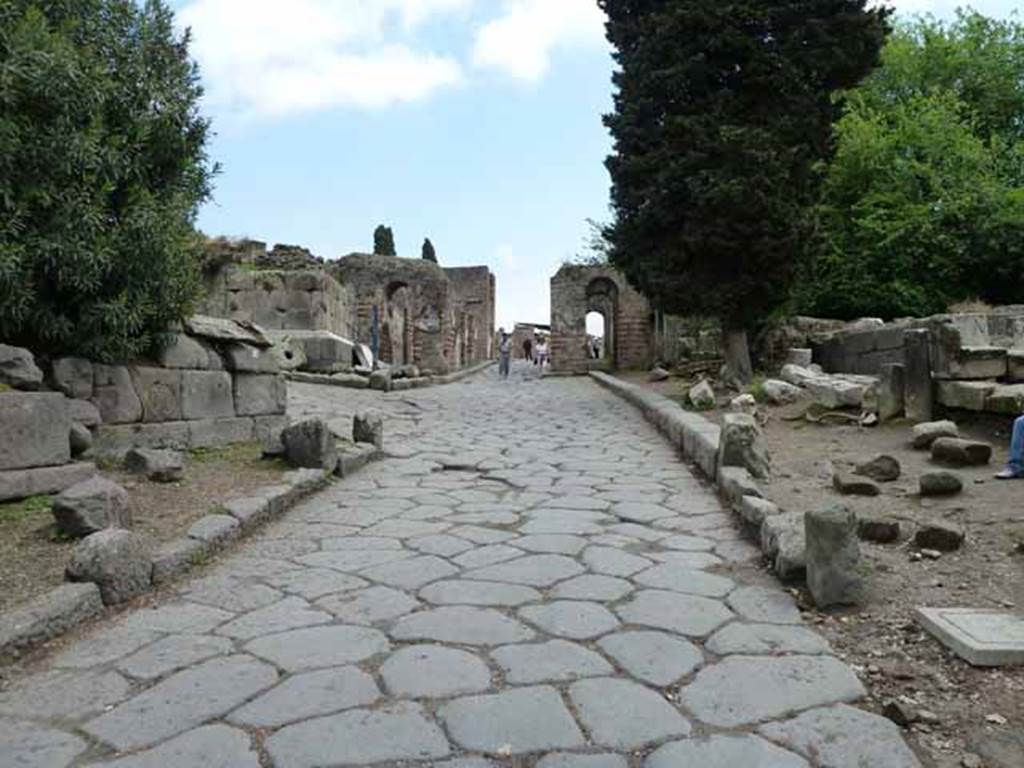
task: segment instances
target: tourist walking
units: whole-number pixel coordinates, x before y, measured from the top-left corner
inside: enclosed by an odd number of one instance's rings
[[[512,347],[512,342],[510,337],[502,327],[499,331],[500,338],[499,347],[499,375],[504,378],[509,378]]]
[[[535,361],[542,371],[547,363],[549,362],[549,349],[547,339],[542,337],[538,343],[535,352]]]
[[[997,479],[1006,480],[1024,478],[1024,414],[1015,420],[1012,431],[1009,460],[1006,468],[996,475]]]
[[[524,340],[523,344],[524,360],[529,361],[533,360],[533,340],[528,338]]]

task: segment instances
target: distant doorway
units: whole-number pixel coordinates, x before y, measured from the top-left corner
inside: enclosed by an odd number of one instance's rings
[[[602,313],[597,311],[590,311],[586,317],[587,341],[587,360],[592,361],[600,361],[604,359],[607,352],[605,341],[608,332],[606,316]]]
[[[593,349],[589,349],[587,356],[590,366],[614,369],[617,364],[617,334],[616,321],[618,314],[618,288],[613,281],[600,276],[589,283],[586,290],[587,313],[586,317],[588,346],[590,346],[591,322],[599,333],[592,334],[601,339],[597,349],[599,357],[595,358]]]

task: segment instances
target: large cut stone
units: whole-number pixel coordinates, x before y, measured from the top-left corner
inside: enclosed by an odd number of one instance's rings
[[[0,616],[0,657],[17,652],[61,634],[82,622],[102,612],[103,606],[99,591],[94,583],[82,584],[64,584],[38,597],[23,607],[5,611]]]
[[[933,460],[957,466],[981,466],[990,462],[992,454],[992,446],[988,443],[943,437],[934,441],[931,446],[931,455]]]
[[[809,764],[802,758],[753,735],[714,735],[704,740],[691,739],[669,743],[655,751],[644,763],[644,768],[680,768],[692,766],[696,768],[809,768]]]
[[[103,768],[198,768],[260,768],[259,754],[252,745],[249,735],[243,731],[218,724],[213,724],[194,729],[151,749],[102,764]]]
[[[806,627],[769,624],[751,624],[734,622],[715,633],[706,643],[706,648],[717,655],[742,654],[773,655],[784,653],[820,654],[829,652],[829,644],[819,635]]]
[[[151,583],[152,565],[144,541],[136,534],[122,529],[107,529],[92,534],[76,545],[66,571],[68,578],[74,581],[87,581],[96,583],[100,590],[103,601],[108,605],[124,602],[148,590]]]
[[[234,398],[236,413],[240,416],[254,416],[284,414],[287,407],[287,382],[284,375],[239,373],[234,376]]]
[[[110,527],[125,528],[131,527],[132,520],[127,492],[120,485],[100,476],[96,476],[71,486],[56,496],[53,503],[53,512],[59,531],[71,536],[82,537]]]
[[[557,682],[570,681],[586,677],[610,675],[613,671],[612,666],[598,654],[580,645],[564,640],[553,640],[545,643],[509,645],[498,648],[491,655],[504,671],[506,681],[513,684],[528,684],[542,682]]]
[[[370,705],[376,702],[381,696],[379,689],[371,676],[355,667],[346,666],[333,669],[320,670],[294,675],[253,701],[230,714],[227,720],[241,725],[260,728],[275,728],[289,723],[329,714],[343,710]]]
[[[880,368],[880,377],[878,389],[878,417],[883,423],[892,419],[903,415],[905,410],[905,367],[901,362],[891,364],[883,364]]]
[[[396,703],[376,709],[360,709],[302,722],[283,728],[267,740],[266,747],[275,768],[315,768],[321,766],[364,766],[384,762],[404,764],[408,761],[426,761],[447,756],[451,750],[444,734],[419,705],[411,703]]]
[[[852,475],[837,471],[833,476],[833,486],[841,495],[874,496],[878,496],[881,492],[880,488],[870,480],[858,478]]]
[[[4,384],[16,389],[29,390],[38,390],[43,382],[43,372],[36,366],[34,358],[30,351],[26,349],[5,344],[0,344],[0,384]]]
[[[59,393],[40,393],[0,392],[0,470],[27,468],[67,464],[71,457],[69,437],[71,423],[66,398]]]
[[[904,374],[905,414],[908,419],[917,423],[931,421],[934,407],[931,350],[931,332],[927,329],[909,329],[904,332]]]
[[[133,448],[126,454],[124,462],[125,468],[131,472],[143,475],[151,481],[166,483],[180,481],[184,474],[184,458],[182,454],[174,451],[142,448]]]
[[[600,647],[630,674],[643,681],[661,687],[669,686],[692,672],[703,663],[703,656],[699,648],[690,642],[663,632],[649,631],[632,631],[608,635],[599,641]]]
[[[828,656],[778,657],[731,656],[699,672],[693,682],[681,690],[681,701],[699,720],[715,726],[729,728],[782,716],[790,712],[835,703],[853,701],[865,696],[865,690],[851,670],[839,660]]]
[[[813,710],[788,721],[763,725],[759,730],[762,735],[788,748],[799,752],[830,768],[920,768],[920,763],[904,741],[897,726],[887,719],[846,705]]]
[[[947,420],[921,423],[913,426],[912,444],[914,448],[921,449],[930,448],[937,439],[945,437],[959,438],[959,429],[955,423]]]
[[[159,742],[224,714],[276,682],[278,673],[270,666],[245,655],[236,655],[213,660],[173,675],[81,727],[86,733],[120,750],[136,749]]]
[[[92,400],[99,410],[104,424],[123,424],[141,421],[143,414],[142,403],[134,387],[131,375],[127,367],[95,364],[94,369],[94,386]]]
[[[309,419],[291,425],[282,431],[281,437],[287,459],[292,464],[299,467],[333,469],[337,463],[337,450],[334,436],[325,421],[321,419]]]
[[[53,386],[70,398],[87,400],[93,396],[94,378],[93,364],[88,359],[72,357],[66,357],[54,360],[51,366],[51,375]]]
[[[227,417],[233,417],[235,413],[233,395],[232,377],[229,373],[222,371],[183,371],[182,376],[182,411],[184,419],[193,420]]]
[[[783,405],[793,403],[802,396],[803,390],[799,387],[784,381],[774,379],[770,379],[763,382],[762,389],[768,402],[774,405]]]
[[[511,690],[496,694],[458,699],[442,707],[438,713],[455,742],[465,749],[503,755],[550,751],[555,749],[582,747],[585,743],[584,738],[555,688],[543,686]]]
[[[805,518],[807,585],[817,607],[824,608],[839,605],[856,604],[861,599],[862,580],[859,570],[860,551],[857,530],[857,517],[851,510],[843,506],[837,506],[827,510],[807,512]]]
[[[400,649],[390,656],[380,667],[380,673],[387,691],[393,696],[411,698],[447,698],[455,695],[481,692],[491,688],[491,674],[486,664],[478,657],[465,651],[434,645],[415,645]]]
[[[774,571],[784,580],[802,579],[806,571],[805,527],[802,512],[790,512],[767,516],[762,521],[760,531],[761,548],[766,557],[774,562]]]
[[[178,369],[211,370],[219,370],[224,367],[218,354],[210,347],[203,342],[183,333],[177,333],[169,344],[161,350],[158,357],[160,364],[163,368]]]
[[[975,666],[1006,666],[1024,663],[1024,618],[1005,612],[981,609],[959,608],[933,608],[921,607],[916,610],[917,618],[924,628],[959,656]]]
[[[963,488],[963,482],[959,476],[951,472],[945,471],[936,471],[922,474],[919,480],[920,496],[938,496],[951,495],[961,492]]]
[[[571,686],[570,695],[582,722],[589,732],[593,741],[602,746],[623,750],[636,750],[647,744],[678,736],[688,736],[691,730],[690,724],[663,696],[642,685],[627,680],[608,678],[579,681]]]
[[[147,367],[132,367],[130,370],[136,393],[141,402],[143,411],[143,421],[150,423],[177,421],[183,419],[182,400],[182,373],[177,370]]]
[[[231,343],[224,346],[223,357],[225,367],[229,370],[239,373],[277,374],[280,370],[276,355],[268,348],[260,348],[245,344],[237,344]]]
[[[733,617],[733,613],[719,601],[703,597],[656,590],[644,590],[616,610],[619,616],[626,622],[664,629],[692,637],[704,637]]]
[[[770,472],[770,460],[768,450],[756,420],[752,415],[737,413],[725,414],[721,433],[719,447],[719,466],[736,466],[746,468],[754,478],[766,479]]]
[[[939,402],[948,408],[976,411],[984,411],[986,407],[986,401],[996,388],[996,384],[992,382],[978,381],[937,381],[936,388]]]

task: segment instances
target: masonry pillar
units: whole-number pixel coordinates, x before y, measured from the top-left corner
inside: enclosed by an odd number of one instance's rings
[[[931,374],[930,333],[927,329],[911,329],[904,332],[904,367],[905,409],[907,418],[914,422],[932,421],[933,407],[933,387]]]
[[[905,409],[905,364],[883,364],[880,369],[880,379],[878,395],[879,420],[884,422],[902,415]]]

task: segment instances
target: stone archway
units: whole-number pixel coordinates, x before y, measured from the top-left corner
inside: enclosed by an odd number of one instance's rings
[[[601,359],[593,361],[591,365],[615,368],[617,363],[617,335],[618,301],[619,290],[615,283],[606,277],[599,277],[592,280],[586,287],[586,309],[588,314],[597,312],[603,319],[603,354]],[[587,348],[587,356],[588,362],[591,357]]]

